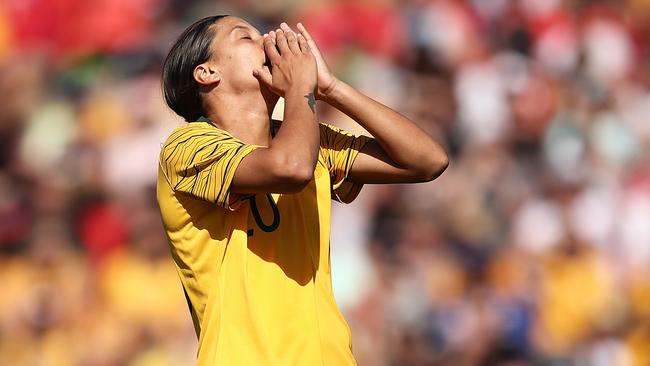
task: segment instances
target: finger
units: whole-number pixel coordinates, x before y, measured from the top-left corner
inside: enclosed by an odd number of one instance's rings
[[[281,29],[280,31],[276,31],[276,44],[280,51],[281,56],[282,55],[290,53],[291,51],[288,44],[287,39],[284,32]]]
[[[282,22],[280,25],[281,29],[286,32],[288,32],[293,31],[289,25],[285,22]]]
[[[270,36],[269,36],[264,39],[264,46],[265,52],[268,58],[270,59],[271,63],[276,64],[278,63],[281,57],[275,45],[275,43],[274,39]]]
[[[285,34],[287,38],[287,42],[291,51],[295,54],[299,54],[302,52],[301,51],[296,35],[293,31],[287,31],[289,32],[285,32]]]
[[[315,56],[320,54],[317,46],[315,42],[308,31],[306,29],[302,23],[298,23],[297,26],[300,32],[305,38],[306,39],[311,51],[314,52]]]
[[[297,23],[298,30],[299,30],[302,35],[306,38],[308,42],[313,40],[310,34],[306,29],[302,23]]]
[[[306,53],[309,52],[310,52],[310,48],[305,37],[301,34],[298,34],[297,38],[301,51]]]
[[[268,70],[264,69],[254,69],[253,71],[253,75],[259,80],[265,84],[269,86],[273,85],[272,84],[272,76],[270,72]]]

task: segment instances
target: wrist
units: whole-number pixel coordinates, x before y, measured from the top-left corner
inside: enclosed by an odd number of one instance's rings
[[[335,76],[325,90],[319,92],[318,99],[322,100],[327,103],[330,104],[335,101],[339,90],[343,82],[338,79]]]
[[[293,96],[296,97],[302,97],[310,93],[314,93],[314,87],[309,87],[311,86],[303,84],[301,85],[293,85],[288,88],[285,93],[285,98]]]

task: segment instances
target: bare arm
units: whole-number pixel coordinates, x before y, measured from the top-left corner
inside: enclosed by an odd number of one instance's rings
[[[353,164],[349,176],[349,180],[361,183],[401,183],[430,181],[440,175],[446,168],[448,164],[448,157],[443,148],[409,119],[390,108],[374,100],[341,81],[337,80],[324,99],[330,104],[352,118],[368,131],[375,138],[361,150]]]
[[[361,93],[332,75],[309,32],[299,22],[298,29],[307,40],[311,51],[314,55],[318,69],[317,86],[316,90],[318,97],[349,116],[372,134],[374,140],[366,145],[357,156],[348,175],[349,180],[360,183],[404,183],[430,181],[440,175],[448,165],[448,157],[443,148],[409,119],[399,113]],[[288,24],[284,23],[280,26],[285,30],[290,30]]]
[[[272,90],[285,98],[284,122],[268,148],[260,148],[252,152],[241,161],[235,172],[231,188],[231,192],[248,193],[268,192],[289,193],[300,191],[312,178],[318,156],[319,144],[319,130],[315,110],[314,91],[316,80],[316,65],[305,39],[292,33],[278,32],[276,37],[266,37],[264,42],[265,50],[272,63],[272,73],[257,70],[254,75]],[[279,51],[275,48],[277,43]]]

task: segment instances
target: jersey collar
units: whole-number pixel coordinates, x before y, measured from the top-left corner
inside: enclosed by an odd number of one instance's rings
[[[209,124],[213,126],[215,126],[215,124],[208,118],[204,116],[201,116],[195,121],[192,122],[204,122]]]
[[[270,125],[270,130],[272,137],[275,137],[275,135],[281,124],[281,121],[277,121],[272,119]],[[214,123],[213,121],[208,118],[204,116],[201,116],[195,121],[190,122],[192,123],[204,122],[218,128]]]

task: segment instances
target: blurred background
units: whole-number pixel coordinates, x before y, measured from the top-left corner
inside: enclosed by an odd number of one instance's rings
[[[264,33],[283,22],[303,22],[315,37],[331,68],[340,78],[413,119],[448,149],[452,164],[436,182],[416,185],[366,186],[353,205],[334,204],[332,231],[333,282],[338,302],[353,331],[353,349],[359,365],[650,365],[650,0],[607,1],[533,0],[277,0],[251,1],[120,0],[0,0],[0,365],[42,365],[133,366],[194,364],[197,340],[163,232],[155,199],[156,168],[160,146],[172,129],[182,123],[162,102],[159,80],[163,58],[182,29],[203,16],[226,13],[243,17]],[[364,131],[336,110],[320,105],[321,120],[360,134]]]

